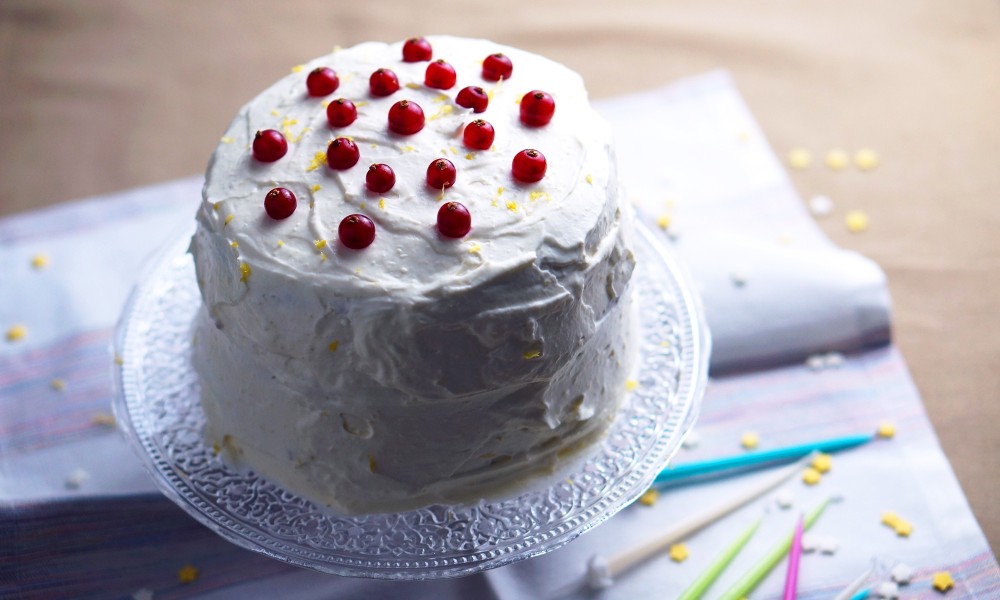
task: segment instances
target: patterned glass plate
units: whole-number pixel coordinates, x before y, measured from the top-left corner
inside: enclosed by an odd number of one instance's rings
[[[128,440],[163,493],[206,526],[233,543],[289,563],[329,573],[389,579],[425,579],[462,576],[552,551],[601,523],[635,500],[674,454],[696,418],[707,377],[710,340],[699,305],[679,267],[646,227],[639,225],[636,247],[636,278],[642,334],[637,382],[603,440],[581,456],[561,478],[503,500],[484,500],[474,505],[434,505],[403,513],[350,516],[336,515],[253,473],[236,471],[216,456],[201,436],[205,419],[199,400],[199,382],[190,363],[192,324],[201,302],[191,257],[185,253],[187,238],[176,242],[150,264],[126,306],[116,334],[115,413]]]

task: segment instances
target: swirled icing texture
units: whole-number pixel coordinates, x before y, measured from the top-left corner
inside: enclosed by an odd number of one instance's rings
[[[431,37],[435,55],[454,65],[459,83],[446,93],[422,85],[426,62],[402,63],[401,44],[366,43],[316,59],[277,82],[240,110],[211,158],[191,249],[206,310],[196,333],[195,356],[211,438],[234,458],[297,492],[345,513],[402,510],[438,501],[475,500],[552,470],[561,457],[596,440],[617,411],[633,352],[629,284],[634,265],[608,125],[591,109],[581,78],[566,67],[536,55],[483,40]],[[442,198],[465,203],[472,215],[473,230],[460,241],[439,236],[434,225]],[[519,123],[519,98],[532,89],[544,89],[556,99],[556,114],[549,125],[533,129]],[[370,216],[378,230],[373,244],[360,252],[342,246],[336,236],[340,219],[356,211]],[[422,132],[402,137],[387,131],[387,112],[402,98],[419,103],[428,119]],[[546,177],[536,184],[521,184],[511,178],[511,158],[525,147],[539,149],[549,161]],[[273,164],[256,162],[249,149],[257,129],[282,129],[289,141],[288,154]],[[332,171],[321,158],[330,140],[349,135],[360,148],[361,161],[348,171]],[[263,210],[263,196],[276,185],[293,190],[300,204],[292,217],[275,222]],[[462,129],[474,118],[486,118],[496,129],[495,147],[480,152],[462,147]],[[324,99],[307,96],[305,80],[310,69],[330,66],[340,75],[340,89]],[[498,84],[481,80],[481,59],[494,52],[505,52],[515,65],[511,79]],[[342,96],[358,104],[358,119],[348,127],[332,129],[326,121],[324,103]],[[443,192],[427,187],[425,169],[438,156],[455,162],[457,183]],[[396,172],[396,187],[384,194],[370,193],[363,184],[369,163],[388,163]],[[387,98],[372,97],[368,90],[368,76],[380,66],[397,72],[402,88]],[[477,115],[453,102],[465,85],[480,85],[492,95],[487,111]]]

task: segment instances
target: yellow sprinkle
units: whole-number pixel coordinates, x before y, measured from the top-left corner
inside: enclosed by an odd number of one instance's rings
[[[881,524],[894,528],[896,527],[900,520],[900,517],[895,512],[891,511],[883,511],[881,517]]]
[[[373,149],[377,149],[377,144],[373,143],[372,142],[371,146]]]
[[[323,248],[327,246],[327,242],[324,238],[320,240],[315,240],[314,242],[314,246],[315,246],[317,250],[321,250]]]
[[[449,151],[454,155],[458,155],[458,151],[456,147],[454,146],[449,146]]]
[[[232,241],[230,244],[231,247],[235,249],[236,248],[238,248],[239,244],[237,241]]]
[[[446,95],[444,94],[440,94],[431,100],[435,103],[440,103],[448,100],[450,98]]]
[[[284,241],[279,239],[277,242],[276,246],[279,248],[283,247],[285,245]]]
[[[750,136],[749,132],[745,131],[740,131],[738,134],[738,138],[739,140],[744,142],[749,140]]]
[[[46,268],[49,265],[50,261],[49,257],[43,253],[39,253],[34,256],[31,261],[31,265],[34,269],[39,270]]]
[[[330,101],[328,100],[324,100],[321,102],[321,106],[324,108],[328,108]]]
[[[585,177],[585,181],[589,184],[593,184],[593,179],[592,175],[588,173]]]
[[[113,415],[105,412],[98,412],[93,415],[90,421],[92,425],[99,426],[114,427],[116,424],[116,420]]]
[[[861,149],[856,152],[854,156],[854,161],[856,166],[863,171],[867,171],[875,169],[881,163],[878,155],[874,150],[868,149]]]
[[[639,503],[646,506],[653,506],[656,502],[659,496],[659,491],[653,488],[650,488],[640,496]]]
[[[21,324],[15,324],[7,330],[6,335],[7,342],[14,342],[22,340],[27,334],[27,327]]]
[[[368,460],[369,458],[369,468],[371,473],[375,473],[376,471],[376,463],[375,459],[373,455],[369,455]]]
[[[791,167],[795,169],[800,170],[808,168],[811,162],[811,155],[807,150],[800,148],[795,148],[788,153],[788,162]]]
[[[682,562],[688,558],[689,554],[685,544],[682,543],[671,545],[668,555],[674,562]]]
[[[359,101],[355,103],[355,107],[358,108],[365,106],[369,104],[368,101]]]
[[[305,67],[305,65],[301,64],[297,65],[296,65],[291,68],[291,72],[296,73],[303,71]]]
[[[432,121],[447,115],[451,113],[453,109],[450,104],[445,104],[440,107],[434,114],[427,118],[427,121]]]
[[[379,208],[384,210],[386,205],[385,200],[384,198],[380,198],[380,199],[378,204]]]
[[[405,83],[405,87],[410,89],[419,90],[417,89],[422,89],[423,86],[413,82]]]
[[[417,149],[411,145],[407,145],[402,148],[402,152],[413,152]]]
[[[315,185],[311,186],[311,191],[315,193],[316,192],[318,192],[321,188],[320,184],[313,184]]]
[[[234,214],[230,213],[225,219],[224,222],[224,227],[229,225],[228,224],[234,219]]]
[[[954,580],[950,573],[946,571],[942,571],[933,573],[932,582],[932,587],[942,593],[946,592],[954,587]]]
[[[218,211],[221,205],[221,202],[214,202],[212,205],[214,211]]]
[[[626,390],[630,392],[635,390],[639,384],[637,380],[632,379],[628,379],[625,383]]]
[[[224,136],[220,138],[220,142],[226,144],[230,144],[234,142],[235,140],[234,138],[226,136]]]
[[[65,380],[58,378],[54,378],[56,379],[51,380],[50,385],[51,388],[56,391],[61,391],[65,389],[66,385]]]
[[[866,231],[869,225],[869,218],[865,212],[856,210],[848,213],[845,217],[845,224],[849,232],[854,233],[860,233]]]
[[[473,160],[474,156],[472,153],[467,153],[464,157],[468,160]]]
[[[759,437],[757,433],[751,432],[747,432],[742,435],[741,440],[741,445],[746,449],[752,449],[756,448],[759,444]]]
[[[314,155],[310,163],[306,168],[306,171],[309,172],[313,171],[317,169],[326,162],[327,158],[326,153],[321,151],[317,151]]]
[[[321,253],[319,254],[320,258],[321,263],[322,262],[327,260],[327,257],[325,253]]]
[[[343,48],[339,45],[335,45],[332,51],[333,53],[337,53],[341,51],[342,49]]]
[[[221,446],[217,443],[213,443],[212,447],[213,451],[213,454],[218,455],[221,451]]]
[[[469,249],[468,252],[472,254],[477,254],[481,251],[482,247],[478,243],[474,243]]]
[[[894,437],[895,433],[895,429],[894,424],[888,421],[883,421],[879,426],[877,430],[877,436],[886,439],[890,439]]]
[[[242,262],[244,263],[240,263],[240,270],[241,274],[240,281],[246,283],[251,275],[251,268],[248,263]]]
[[[520,97],[519,97],[515,99],[515,104],[518,105],[521,103],[522,98]],[[492,92],[491,92],[487,95],[489,95],[489,99],[492,100]]]
[[[815,485],[819,483],[821,479],[821,475],[819,471],[813,468],[809,467],[804,470],[802,476],[803,482],[809,485]]]
[[[529,194],[530,201],[535,201],[539,199],[551,200],[551,197],[549,193],[544,191],[534,191]]]
[[[841,149],[833,149],[828,151],[825,157],[825,163],[828,168],[835,171],[840,171],[847,167],[850,162],[850,158],[847,152]]]
[[[333,340],[328,346],[329,351],[333,352],[336,351],[339,345],[339,340]]]
[[[909,537],[913,530],[913,525],[908,521],[901,518],[894,524],[893,528],[897,535],[901,537]]]
[[[191,565],[186,565],[178,571],[178,578],[180,582],[186,584],[191,583],[198,579],[199,575],[199,570],[195,567]]]
[[[664,214],[657,218],[656,225],[665,231],[670,226],[671,222],[671,216]]]
[[[535,349],[525,351],[523,355],[524,359],[529,360],[535,359],[541,357],[541,350]]]
[[[277,109],[273,109],[270,111],[273,116],[279,116],[280,114],[280,113]]]
[[[116,365],[123,365],[123,359],[120,354],[116,353],[115,354],[113,360]]]
[[[816,455],[811,464],[813,468],[819,472],[824,474],[830,471],[832,467],[832,457],[828,454],[820,453]]]
[[[660,346],[665,348],[669,348],[671,345],[670,341],[666,340],[664,340],[660,342]]]
[[[361,202],[360,205],[360,207],[363,211],[366,207],[366,203],[365,202]]]
[[[516,201],[511,200],[506,203],[506,205],[507,209],[513,212],[516,212],[518,208]]]

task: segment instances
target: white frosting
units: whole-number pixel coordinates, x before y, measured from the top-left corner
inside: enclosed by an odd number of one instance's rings
[[[435,57],[447,60],[456,68],[459,83],[447,92],[422,86],[426,62],[402,63],[401,44],[365,43],[316,60],[284,78],[242,108],[211,159],[192,248],[207,315],[199,326],[195,357],[211,436],[257,471],[342,512],[396,511],[432,502],[471,499],[533,475],[573,449],[594,440],[617,410],[633,351],[629,283],[633,266],[608,126],[591,108],[579,75],[539,56],[483,40],[431,37]],[[440,156],[455,162],[458,181],[442,195],[469,207],[473,230],[459,241],[438,235],[435,224],[442,193],[425,185],[426,166]],[[519,123],[517,100],[532,89],[544,89],[556,99],[556,114],[549,125],[532,129]],[[358,211],[374,220],[377,236],[370,247],[352,251],[338,242],[336,230],[342,218]],[[428,119],[422,132],[404,137],[387,131],[388,107],[404,98],[418,103]],[[290,145],[286,156],[274,163],[258,163],[248,150],[256,130],[284,129]],[[536,184],[521,184],[511,178],[511,158],[526,147],[540,150],[548,160],[547,176]],[[360,149],[361,161],[348,171],[331,170],[319,154],[337,136],[351,136]],[[299,208],[286,220],[272,221],[262,209],[266,192],[279,185],[295,192]],[[462,146],[463,126],[477,118],[487,119],[496,129],[495,147],[484,152]],[[330,66],[340,75],[340,89],[324,99],[306,95],[305,77],[317,66]],[[499,85],[480,79],[481,59],[499,50],[514,64],[513,77]],[[326,122],[325,101],[346,96],[358,105],[357,122],[334,130]],[[364,185],[368,164],[388,163],[396,173],[396,185],[386,194],[371,194]],[[466,85],[479,85],[493,95],[487,110],[478,115],[453,103],[458,91]],[[397,72],[402,88],[381,99],[368,93],[368,75],[381,66]]]

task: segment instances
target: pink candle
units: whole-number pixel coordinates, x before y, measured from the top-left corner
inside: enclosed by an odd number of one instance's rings
[[[789,560],[788,567],[783,595],[783,600],[795,600],[797,595],[797,589],[799,566],[802,550],[802,539],[804,527],[802,518],[800,515],[795,531],[789,554]]]

